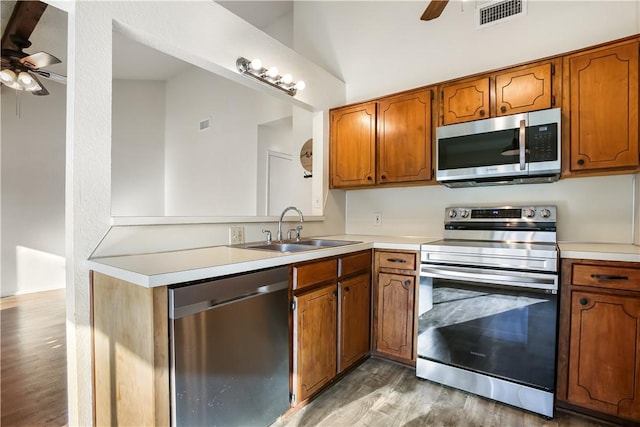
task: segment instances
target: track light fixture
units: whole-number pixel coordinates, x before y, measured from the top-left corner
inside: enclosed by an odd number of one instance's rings
[[[256,58],[250,61],[247,58],[239,57],[236,62],[237,69],[243,74],[250,76],[265,83],[284,91],[290,95],[295,96],[298,90],[302,90],[306,87],[305,82],[301,80],[295,83],[293,81],[293,77],[289,74],[280,75],[278,69],[274,67],[265,68],[260,59]]]

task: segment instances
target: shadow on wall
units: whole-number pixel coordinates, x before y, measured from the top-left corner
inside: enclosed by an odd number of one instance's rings
[[[13,284],[3,284],[2,289],[2,297],[19,294],[24,294],[56,289],[65,288],[66,284],[65,259],[63,256],[56,255],[46,252],[22,246],[16,246],[16,282]]]

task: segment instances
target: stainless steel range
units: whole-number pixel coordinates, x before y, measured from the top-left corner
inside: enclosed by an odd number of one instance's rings
[[[421,245],[421,270],[420,274],[417,376],[547,416],[552,418],[554,401],[557,327],[558,257],[556,226],[556,206],[508,206],[495,208],[479,207],[453,207],[445,209],[444,240]]]

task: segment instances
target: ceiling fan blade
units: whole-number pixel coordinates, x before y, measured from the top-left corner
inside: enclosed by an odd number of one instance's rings
[[[34,95],[39,96],[49,95],[49,93],[45,87],[42,83],[34,74],[35,73],[30,73],[34,80],[37,82],[41,89],[36,91],[31,91],[30,93]]]
[[[40,76],[49,80],[64,84],[68,83],[67,82],[67,77],[63,75],[55,73],[50,71],[44,70],[32,70],[32,74],[37,74]]]
[[[449,0],[431,0],[429,4],[423,13],[420,19],[426,21],[432,20],[440,16],[442,12],[446,6]]]
[[[45,67],[54,64],[61,63],[61,60],[54,56],[46,52],[38,52],[25,57],[20,59],[20,63],[28,68],[33,70]]]
[[[17,1],[14,9],[8,21],[0,41],[0,46],[4,49],[9,49],[20,50],[20,47],[15,44],[11,39],[10,35],[16,35],[25,40],[29,39],[35,27],[39,21],[48,4],[38,1]]]

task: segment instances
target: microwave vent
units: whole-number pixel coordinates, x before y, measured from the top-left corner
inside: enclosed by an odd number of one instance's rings
[[[498,0],[477,8],[478,20],[478,27],[483,27],[496,24],[515,17],[526,14],[526,0]]]

